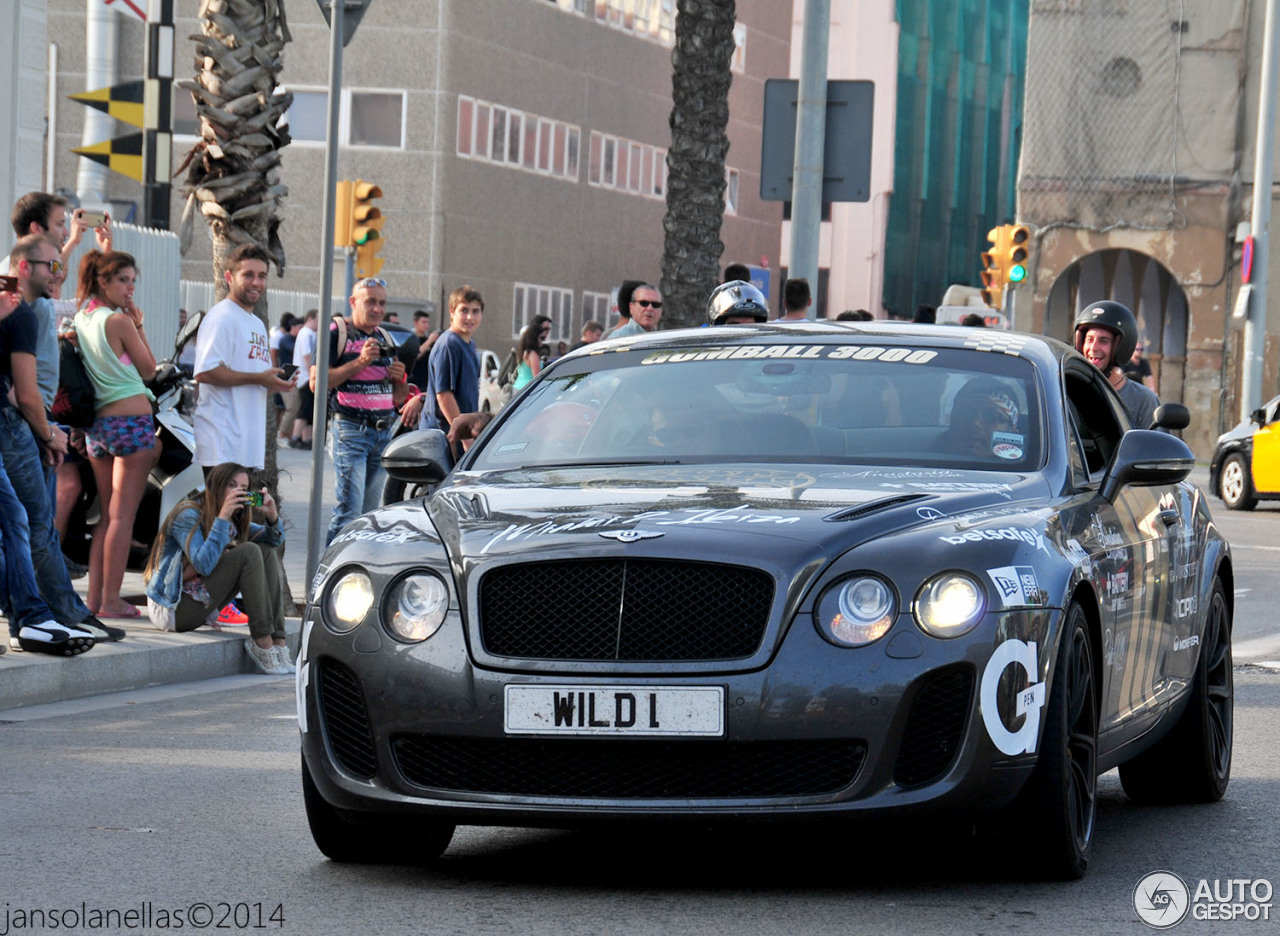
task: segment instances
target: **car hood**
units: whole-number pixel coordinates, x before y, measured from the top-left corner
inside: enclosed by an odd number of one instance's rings
[[[991,518],[1026,511],[1028,499],[1042,501],[1048,492],[1041,476],[939,469],[912,469],[822,465],[780,468],[745,465],[710,465],[534,470],[457,474],[426,503],[432,522],[454,560],[469,564],[518,556],[523,560],[618,555],[661,555],[760,565],[790,571],[812,564],[874,537],[980,511]]]

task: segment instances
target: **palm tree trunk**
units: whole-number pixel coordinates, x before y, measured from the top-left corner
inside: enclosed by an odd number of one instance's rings
[[[719,281],[719,261],[725,247],[719,238],[724,214],[725,164],[729,143],[726,133],[736,10],[735,0],[678,0],[673,53],[673,107],[670,118],[671,142],[668,159],[667,211],[663,221],[665,235],[661,287],[665,302],[664,323],[673,327],[702,324],[707,298]]]

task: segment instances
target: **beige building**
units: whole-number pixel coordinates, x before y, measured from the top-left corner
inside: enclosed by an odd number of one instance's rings
[[[1184,436],[1201,459],[1210,457],[1216,436],[1239,419],[1241,329],[1230,313],[1240,284],[1238,225],[1249,218],[1265,4],[1237,0],[1190,0],[1175,6],[1138,2],[1082,3],[1071,0],[1032,0],[1018,219],[1034,228],[1031,275],[1015,297],[1015,327],[1069,339],[1075,312],[1094,299],[1115,298],[1136,312],[1163,400],[1185,402],[1193,419]],[[1268,321],[1264,401],[1277,391],[1276,336],[1280,323],[1273,310]],[[1275,242],[1269,256],[1280,257]]]
[[[487,314],[477,338],[482,346],[506,347],[531,315],[542,311],[554,318],[554,340],[575,341],[584,319],[608,316],[611,292],[623,278],[659,280],[662,250],[675,0],[372,0],[344,57],[338,177],[376,182],[383,190],[384,276],[403,322],[412,308],[439,304],[452,288],[469,282],[485,294]],[[738,0],[723,259],[778,262],[782,206],[758,198],[763,81],[787,73],[791,27],[791,5],[763,0]],[[292,2],[287,6],[293,41],[286,51],[283,84],[296,95],[289,120],[294,142],[284,151],[283,180],[290,190],[281,233],[288,264],[280,288],[316,293],[328,249],[321,239],[328,73],[329,34],[316,3]],[[85,109],[65,96],[85,89],[85,12],[102,0],[47,0],[47,35],[32,39],[37,49],[51,43],[58,50],[52,142],[58,155],[52,186],[74,190]],[[143,24],[119,11],[115,55],[119,82],[141,76]],[[176,0],[177,75],[194,74],[187,36],[199,30],[195,0]],[[210,278],[208,241],[200,234],[183,263],[184,280]],[[122,209],[141,200],[141,186],[113,172],[105,196]],[[192,142],[193,112],[179,94],[175,165]],[[176,186],[171,213],[175,226],[182,210]]]

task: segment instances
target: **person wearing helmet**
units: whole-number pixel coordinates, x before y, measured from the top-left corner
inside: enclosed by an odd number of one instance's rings
[[[972,379],[961,388],[954,398],[948,428],[933,445],[933,451],[981,458],[1021,459],[1023,453],[1023,436],[1020,430],[1019,408],[1013,393],[1005,383],[993,377],[984,376]]]
[[[1117,392],[1134,428],[1148,429],[1152,424],[1156,408],[1160,405],[1159,397],[1151,390],[1127,378],[1121,366],[1132,358],[1138,339],[1136,319],[1128,308],[1119,302],[1104,300],[1089,304],[1076,317],[1074,336],[1075,348],[1103,373]]]
[[[710,296],[707,313],[709,324],[714,325],[739,324],[767,321],[769,312],[766,298],[759,289],[747,282],[735,280],[723,284],[717,287]]]

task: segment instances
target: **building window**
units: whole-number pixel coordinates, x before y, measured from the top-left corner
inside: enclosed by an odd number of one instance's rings
[[[729,214],[738,214],[739,185],[739,170],[730,168],[726,168],[725,212]]]
[[[535,315],[547,315],[551,320],[551,342],[568,341],[573,332],[573,294],[571,290],[550,286],[516,282],[514,286],[513,303],[513,326],[512,337],[518,339],[522,331],[532,320]]]
[[[476,159],[555,176],[573,181],[578,180],[578,148],[581,132],[579,128],[563,122],[460,95],[458,99],[457,155],[464,158]]]
[[[745,73],[745,59],[746,53],[747,31],[745,24],[737,23],[734,28],[733,35],[735,47],[731,59],[731,71],[738,73]]]
[[[321,90],[300,90],[291,88],[293,99],[286,116],[291,138],[295,142],[325,143],[327,137],[328,103],[328,92]]]
[[[171,97],[173,104],[173,110],[172,131],[175,136],[196,137],[200,136],[200,122],[197,114],[195,100],[191,92],[174,86],[171,91]]]
[[[592,131],[588,180],[589,184],[613,188],[651,198],[666,198],[666,181],[665,150],[645,144]]]
[[[594,320],[607,328],[611,327],[610,315],[611,297],[610,293],[601,293],[584,291],[582,301],[582,327],[589,321]],[[616,321],[617,315],[611,317]],[[575,337],[575,341],[581,339]]]
[[[676,0],[549,0],[562,11],[578,15],[649,40],[668,46],[673,45],[676,10]]]
[[[406,94],[401,91],[363,91],[351,90],[347,95],[348,112],[346,141],[349,145],[379,147],[400,149],[404,148]]]

